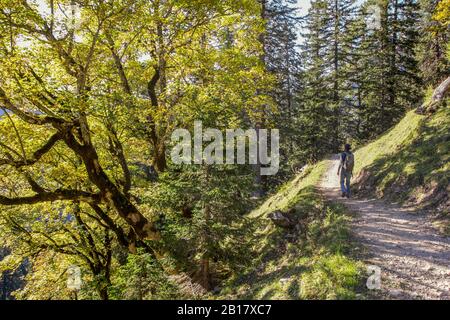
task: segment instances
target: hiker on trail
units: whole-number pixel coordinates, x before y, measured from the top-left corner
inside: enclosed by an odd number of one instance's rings
[[[351,193],[350,186],[350,182],[353,174],[354,162],[354,156],[351,150],[351,145],[347,144],[345,146],[345,150],[340,156],[340,162],[337,174],[340,178],[340,182],[342,193],[342,197],[350,198]]]

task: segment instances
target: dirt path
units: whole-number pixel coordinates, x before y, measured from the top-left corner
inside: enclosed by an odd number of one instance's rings
[[[430,221],[422,214],[377,200],[369,199],[344,199],[340,198],[339,181],[337,174],[338,162],[338,156],[335,156],[329,169],[322,179],[321,186],[324,194],[331,200],[343,203],[348,209],[356,214],[352,228],[356,237],[367,250],[366,263],[381,267],[382,272],[381,281],[382,285],[381,290],[373,294],[376,298],[399,299],[441,299],[450,300],[450,238],[438,235],[431,225]]]

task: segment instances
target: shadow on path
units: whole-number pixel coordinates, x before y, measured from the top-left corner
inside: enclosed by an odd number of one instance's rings
[[[427,217],[409,208],[405,208],[374,199],[344,199],[340,197],[339,182],[337,171],[340,156],[336,155],[332,159],[330,167],[322,179],[320,186],[322,193],[330,200],[344,204],[348,209],[356,214],[352,228],[356,238],[369,250],[366,263],[379,266],[382,270],[382,287],[379,298],[400,299],[450,299],[450,238],[441,236],[433,229],[431,223]]]

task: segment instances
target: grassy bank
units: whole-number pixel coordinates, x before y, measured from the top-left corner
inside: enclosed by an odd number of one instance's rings
[[[258,224],[257,232],[252,235],[253,251],[253,264],[242,275],[232,278],[222,291],[223,298],[231,299],[354,299],[361,283],[363,266],[351,257],[353,245],[350,239],[349,222],[351,218],[340,205],[326,203],[316,187],[329,162],[323,161],[301,174],[285,185],[259,208],[251,213],[250,217]],[[277,227],[269,220],[268,214],[276,210],[287,212],[298,223],[296,228],[288,229]]]
[[[231,299],[350,299],[358,298],[358,291],[362,292],[363,266],[355,257],[358,247],[351,239],[349,225],[351,218],[341,205],[326,202],[317,188],[321,177],[330,165],[329,161],[323,161],[309,168],[284,185],[258,208],[249,214],[256,226],[256,231],[249,235],[249,241],[252,245],[253,263],[241,274],[232,278],[222,291],[221,297]],[[392,129],[375,141],[355,151],[356,162],[355,173],[358,183],[357,187],[360,194],[369,194],[401,203],[429,209],[441,217],[448,217],[448,184],[450,163],[449,140],[450,114],[448,108],[444,108],[430,117],[420,116],[411,111]],[[277,227],[269,220],[269,214],[277,210],[287,213],[292,219],[298,222],[296,228],[288,229]],[[448,223],[443,223],[444,229],[448,227]]]
[[[449,208],[448,185],[450,173],[450,134],[448,130],[450,126],[450,108],[443,108],[435,114],[428,117],[420,116],[411,111],[397,126],[374,142],[367,145],[356,152],[356,172],[358,183],[358,189],[361,194],[369,194],[392,201],[429,210],[437,216],[443,217],[448,216]]]

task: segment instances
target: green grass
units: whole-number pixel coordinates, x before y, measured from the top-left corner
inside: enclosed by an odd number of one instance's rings
[[[362,264],[351,258],[354,246],[350,239],[349,224],[351,218],[340,205],[326,203],[316,187],[322,175],[329,165],[329,161],[322,161],[286,184],[276,193],[250,215],[258,225],[257,232],[253,234],[253,264],[243,273],[231,279],[222,291],[221,298],[232,299],[354,299],[362,277]],[[276,227],[266,216],[275,210],[288,211],[299,220],[300,232],[288,230]],[[287,239],[290,234],[294,237]]]
[[[442,108],[435,114],[428,117],[420,116],[412,112],[408,113],[402,121],[389,132],[374,142],[360,149],[355,153],[356,161],[355,174],[358,178],[360,192],[373,194],[380,198],[384,198],[404,204],[413,205],[419,208],[433,209],[434,212],[443,215],[449,214],[445,204],[448,199],[448,186],[450,163],[450,134],[448,128],[450,128],[450,108]]]
[[[286,210],[294,206],[300,199],[300,194],[302,190],[308,187],[317,185],[322,175],[328,166],[329,162],[327,161],[322,161],[317,164],[309,168],[304,172],[298,175],[292,180],[283,185],[274,195],[270,197],[258,208],[249,214],[249,217],[254,218],[263,217],[276,210]]]
[[[355,164],[355,175],[358,175],[362,170],[362,169],[372,165],[377,160],[381,158],[387,157],[397,152],[406,144],[410,143],[416,134],[416,132],[420,126],[423,116],[418,115],[411,111],[391,130],[373,142],[359,149],[355,153],[355,157],[357,160]]]
[[[355,258],[360,249],[351,239],[349,228],[351,217],[341,205],[326,202],[316,187],[329,165],[329,161],[323,161],[313,166],[284,185],[258,208],[249,214],[249,218],[253,219],[257,231],[251,234],[253,262],[244,272],[231,278],[222,291],[221,298],[232,299],[353,299],[358,298],[357,292],[365,293],[361,286],[364,272],[362,263]],[[448,130],[450,123],[449,108],[443,108],[433,115],[428,117],[420,116],[411,111],[391,130],[375,141],[368,144],[355,152],[356,163],[355,172],[359,182],[359,192],[366,192],[394,199],[400,202],[409,202],[422,207],[431,207],[439,211],[446,195],[448,200],[449,157],[450,137]],[[288,212],[300,221],[300,232],[295,232],[277,227],[268,219],[268,214],[276,210]],[[450,230],[449,224],[445,224],[442,228]],[[286,238],[293,233],[294,238]],[[443,208],[442,214],[448,214]]]

